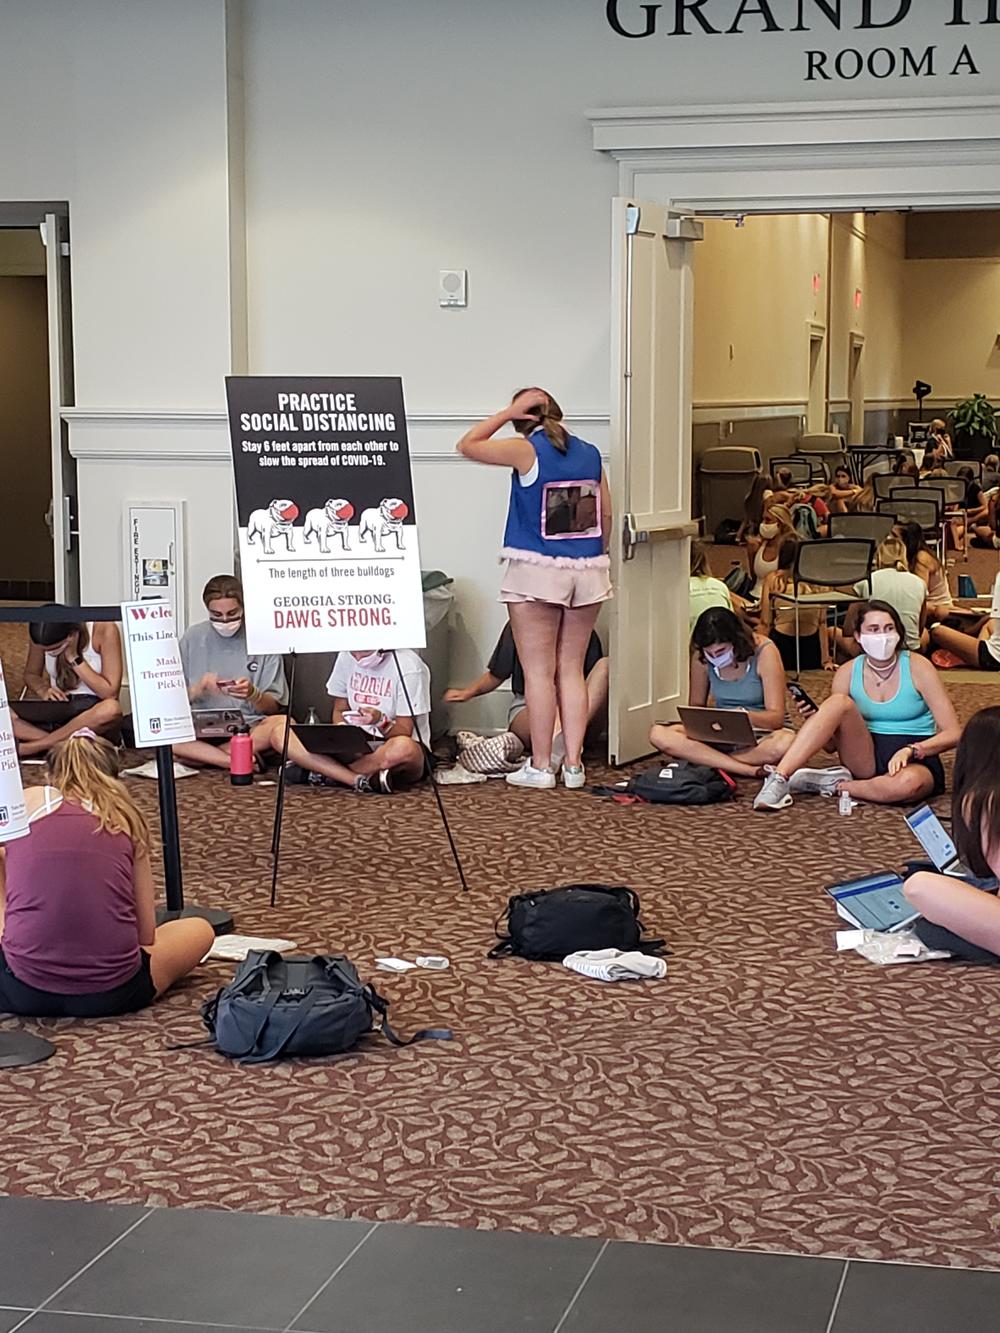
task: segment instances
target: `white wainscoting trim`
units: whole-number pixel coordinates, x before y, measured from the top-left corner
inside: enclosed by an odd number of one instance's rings
[[[68,425],[70,453],[79,460],[104,461],[129,459],[142,462],[225,462],[230,458],[228,415],[224,410],[144,409],[68,407],[60,413]],[[453,444],[474,422],[484,419],[490,412],[408,412],[407,421],[412,462],[462,462]],[[606,456],[610,421],[609,413],[587,410],[569,415],[567,423],[592,440]]]

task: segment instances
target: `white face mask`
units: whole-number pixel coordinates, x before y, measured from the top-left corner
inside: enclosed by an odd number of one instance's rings
[[[225,638],[230,638],[236,635],[242,627],[243,622],[242,617],[239,619],[225,622],[215,621],[209,621],[216,633]]]
[[[706,659],[709,665],[717,672],[733,664],[735,659],[734,649],[731,646],[711,657],[706,654]]]
[[[384,651],[376,651],[356,659],[359,665],[367,669],[373,669],[381,665],[387,655]]]
[[[759,528],[760,536],[766,540],[770,540],[776,537],[779,531],[779,526],[775,523],[762,523]]]
[[[874,661],[883,662],[888,661],[894,654],[899,644],[900,640],[898,633],[894,632],[876,634],[872,633],[863,633],[858,635],[858,640],[865,654]]]

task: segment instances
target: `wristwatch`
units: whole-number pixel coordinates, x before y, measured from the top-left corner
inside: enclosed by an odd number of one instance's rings
[[[924,756],[919,744],[911,744],[909,748],[911,752],[912,761],[917,762],[921,762]]]
[[[70,663],[71,666],[76,667],[80,666],[84,661],[84,657],[80,654],[74,659]]]

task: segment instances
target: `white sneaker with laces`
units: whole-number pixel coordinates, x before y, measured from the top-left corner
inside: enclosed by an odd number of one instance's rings
[[[513,786],[541,789],[550,789],[556,786],[556,777],[554,771],[550,768],[539,769],[534,767],[529,760],[520,768],[506,775],[506,782]]]
[[[561,770],[563,783],[567,789],[582,789],[585,785],[586,777],[583,765],[568,765],[564,763]]]
[[[789,791],[789,780],[776,771],[770,771],[753,802],[753,810],[780,810],[792,804],[792,797]]]
[[[788,789],[791,794],[815,794],[831,797],[837,795],[839,784],[853,780],[853,774],[843,766],[810,769],[808,768],[798,770],[789,780]]]

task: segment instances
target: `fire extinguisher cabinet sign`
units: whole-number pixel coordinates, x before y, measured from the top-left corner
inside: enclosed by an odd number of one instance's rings
[[[176,630],[174,610],[168,601],[132,601],[121,603],[123,639],[127,664],[135,741],[139,749],[195,740],[195,732]]]
[[[0,663],[0,843],[25,836],[29,831],[25,801],[3,670]]]

